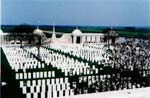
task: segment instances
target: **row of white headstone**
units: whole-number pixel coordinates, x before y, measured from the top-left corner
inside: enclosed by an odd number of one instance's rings
[[[10,48],[3,47],[3,49],[6,55],[7,59],[8,60],[11,67],[11,68],[17,72],[18,72],[19,69],[24,70],[22,71],[26,72],[26,69],[33,69],[40,68],[44,68],[45,64],[44,66],[44,63],[42,63],[32,56],[31,56],[29,52],[25,52],[23,49],[19,48],[14,48],[8,47]]]
[[[28,49],[26,50],[28,51],[24,51],[23,49],[15,47],[15,48],[8,47],[4,47],[4,51],[11,66],[13,70],[16,70],[16,79],[19,80],[20,80],[20,85],[22,85],[21,80],[22,82],[29,81],[34,81],[35,78],[37,82],[40,78],[41,79],[45,80],[43,79],[51,78],[55,76],[53,72],[55,71],[33,72],[26,72],[26,69],[31,69],[42,68],[40,67],[32,67],[33,66],[37,64],[37,66],[39,66],[37,62],[41,62],[39,61],[37,61],[34,57],[29,54],[31,53],[35,53],[35,55],[37,51],[36,48],[30,49],[32,50]],[[87,63],[80,62],[71,58],[66,57],[60,54],[56,53],[53,52],[44,48],[41,48],[41,59],[52,64],[53,67],[57,67],[64,71],[66,76],[70,75],[67,73],[70,72],[71,69],[74,69],[74,75],[76,71],[77,73],[78,74],[85,72],[83,73],[85,74],[90,74],[94,73],[90,71],[89,66]],[[32,94],[40,93],[39,92],[31,92],[27,92],[27,85],[30,85],[30,82],[29,82],[24,86],[19,86],[22,88],[23,92],[23,94],[26,94],[26,97],[29,98],[30,98]],[[72,95],[73,95],[73,91],[72,89],[64,89],[60,91],[59,92],[59,93],[66,92],[64,93],[70,92],[69,94],[65,94],[65,96]],[[57,81],[54,85],[61,85],[68,84],[67,87],[70,88],[69,83],[68,81],[63,84],[59,83],[57,84]],[[49,96],[51,95],[51,97],[54,96],[57,91],[54,90],[54,88],[52,92]],[[19,69],[22,69],[23,71],[22,73],[18,72]],[[41,94],[41,97],[46,97],[46,96],[42,94],[45,92],[39,94]],[[31,84],[30,89],[34,89],[33,88],[32,85]],[[49,84],[53,86],[53,82]],[[38,83],[35,87],[40,87],[38,85]],[[96,69],[93,65],[93,69],[95,69],[96,71]],[[50,58],[46,60],[45,58]],[[96,72],[98,73],[98,69]],[[44,65],[43,63],[41,66]],[[26,67],[29,66],[31,66],[30,67]],[[50,90],[46,91],[49,92],[49,91]],[[36,96],[33,97],[36,98]],[[52,58],[54,59],[49,59]],[[61,63],[59,62],[62,61]],[[40,84],[43,85],[45,84]],[[38,88],[37,89],[37,91],[38,91]],[[34,90],[30,90],[32,91]]]
[[[104,48],[104,45],[95,44],[94,43],[92,47],[91,44],[87,45],[63,45],[65,44],[61,45],[56,45],[52,44],[50,45],[46,45],[46,47],[55,49],[56,50],[60,50],[66,53],[69,53],[71,55],[76,56],[83,59],[87,59],[86,60],[94,62],[94,61],[100,63],[100,62],[105,60],[106,62],[106,64],[109,60],[109,55],[107,55],[105,51],[107,50]]]
[[[53,67],[58,67],[56,68],[63,70],[61,71],[65,72],[65,76],[68,76],[69,75],[68,72],[72,71],[73,68],[73,73],[76,74],[74,73],[78,74],[78,75],[83,73],[84,74],[90,74],[91,70],[90,72],[90,68],[88,64],[89,63],[83,63],[83,61],[74,60],[73,58],[65,57],[67,56],[58,53],[52,52],[52,51],[42,47],[40,49],[40,58],[48,64],[50,64],[50,62]],[[27,51],[29,51],[33,53],[35,53],[37,51],[36,48],[31,48],[33,49],[27,49]],[[96,70],[97,74],[98,72],[98,68],[97,70],[93,64],[93,70]]]
[[[72,89],[70,89],[70,84],[68,81],[68,77],[65,78],[65,80],[61,80],[64,78],[55,78],[55,71],[41,71],[31,72],[27,72],[23,69],[34,69],[34,67],[23,67],[26,66],[34,66],[34,64],[38,64],[33,62],[39,62],[41,61],[37,61],[33,56],[30,56],[30,52],[27,52],[20,48],[14,47],[16,48],[8,47],[3,47],[4,53],[5,53],[10,65],[13,71],[14,69],[16,73],[16,80],[19,80],[20,82],[20,88],[22,88],[22,93],[26,95],[26,98],[39,98],[40,95],[40,98],[46,98],[67,96],[72,95],[74,94]],[[24,70],[23,72],[18,72],[19,68],[20,69]],[[46,85],[49,88],[47,89],[46,90]],[[27,90],[30,89],[29,91]],[[32,82],[32,86],[31,84]],[[61,86],[61,90],[60,88]]]
[[[16,78],[17,80],[24,79],[33,79],[46,78],[50,78],[55,77],[55,71],[43,71],[39,72],[26,72],[20,73],[16,73]]]
[[[92,76],[93,72],[94,70],[97,74],[99,69],[95,68],[95,65],[92,65],[92,69],[88,63],[83,63],[83,61],[79,61],[75,59],[74,59],[53,51],[42,47],[40,49],[40,59],[46,63],[42,63],[32,56],[31,53],[35,54],[37,57],[38,53],[36,47],[30,48],[25,48],[26,51],[20,48],[14,47],[16,48],[8,47],[3,47],[4,52],[13,70],[16,70],[16,79],[20,81],[20,88],[22,88],[23,94],[25,94],[27,98],[38,98],[39,95],[42,98],[58,97],[63,96],[73,95],[74,93],[73,89],[70,89],[70,84],[67,76],[70,75],[70,74],[73,69],[73,74],[78,74],[78,75],[82,74],[87,75],[91,75],[91,76],[87,76],[88,78],[89,83],[91,82],[95,82],[95,77],[98,79],[99,76]],[[74,55],[78,54],[80,56],[81,54],[81,56],[85,53],[88,53],[84,51],[86,51],[90,50],[91,51],[87,54],[91,56],[94,51],[98,52],[96,53],[101,53],[101,51],[97,50],[98,49],[102,49],[98,46],[93,47],[91,46],[82,46],[82,48],[79,46],[69,46],[65,45],[55,46],[50,45],[52,46],[47,46],[47,47],[62,51],[71,53],[71,51],[75,51]],[[62,81],[62,77],[60,78],[55,78],[55,71],[42,71],[30,72],[26,72],[26,69],[38,69],[43,68],[47,65],[45,64],[49,65],[51,64],[52,66],[62,70],[65,74],[65,79],[64,76]],[[110,77],[109,75],[100,75],[100,80],[105,80],[105,76]],[[19,69],[23,70],[23,72],[18,72]],[[84,78],[80,80],[87,80]],[[35,88],[37,90],[32,90]],[[47,91],[47,87],[48,85],[48,89]],[[62,85],[62,89],[60,89],[61,87]],[[99,48],[94,49],[97,47]],[[30,89],[30,91],[27,90]]]

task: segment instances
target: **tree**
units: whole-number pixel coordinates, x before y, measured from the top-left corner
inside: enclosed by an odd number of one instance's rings
[[[104,42],[107,42],[109,46],[109,40],[112,40],[112,43],[115,43],[115,40],[118,35],[114,29],[106,28],[108,29],[104,29],[103,34],[104,32]]]
[[[37,35],[33,36],[35,37],[36,40],[37,38],[37,42],[35,42],[35,44],[38,50],[38,55],[37,56],[40,60],[40,53],[41,41],[41,36]]]
[[[33,34],[32,33],[34,29],[31,25],[24,24],[20,24],[22,25],[19,25],[15,27],[14,26],[13,34],[14,40],[18,39],[20,42],[22,48],[22,42],[23,40],[27,41],[28,39],[28,44],[31,44],[31,42],[33,39]]]
[[[23,24],[16,26],[13,31],[15,33],[24,33],[22,32],[28,33],[32,33],[34,29],[31,25]]]
[[[107,33],[112,29],[109,28],[107,28],[103,30],[104,36],[104,42],[107,42],[109,38],[109,34]]]

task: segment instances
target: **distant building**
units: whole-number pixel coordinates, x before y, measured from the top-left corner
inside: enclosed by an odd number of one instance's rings
[[[57,39],[56,34],[60,32],[55,32],[55,27],[53,27],[53,31],[51,32],[52,36],[51,38],[47,38],[45,34],[43,33],[46,32],[38,28],[35,29],[32,34],[36,37],[34,37],[34,42],[37,43],[38,43],[38,42],[47,44],[49,43],[53,43],[60,44],[58,43],[71,44],[76,44],[93,43],[115,43],[116,39],[116,35],[117,36],[119,35],[115,32],[117,31],[112,30],[112,29],[105,34],[101,33],[93,33],[95,32],[87,33],[83,33],[77,28],[72,31],[72,33],[61,33],[62,35],[59,39],[58,37]],[[16,42],[19,43],[15,38],[11,38],[14,37],[8,33],[3,33],[1,29],[0,33],[1,39],[1,43],[5,42],[6,44],[6,42],[10,44],[16,44]],[[25,41],[24,43],[26,43]]]
[[[34,39],[35,43],[41,44],[41,43],[47,39],[45,34],[44,34],[42,30],[41,30],[37,27],[38,28],[33,31]]]
[[[72,31],[72,33],[67,34],[69,33],[63,33],[62,37],[60,38],[56,38],[56,32],[54,31],[54,27],[53,29],[52,38],[51,39],[51,43],[65,43],[76,44],[91,43],[103,43],[104,41],[104,34],[102,33],[82,33],[81,30],[80,31],[77,27],[76,29]]]
[[[104,34],[100,33],[82,33],[78,28],[74,30],[71,35],[72,37],[72,43],[76,43],[79,44],[82,43],[80,44],[85,43],[102,43],[103,42]]]

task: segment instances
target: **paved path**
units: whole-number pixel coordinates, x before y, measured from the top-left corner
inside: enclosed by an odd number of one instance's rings
[[[80,95],[65,97],[60,97],[63,98],[150,98],[150,87],[145,87],[147,88],[141,88],[129,90],[125,90],[115,91],[104,92],[98,93],[88,94]]]

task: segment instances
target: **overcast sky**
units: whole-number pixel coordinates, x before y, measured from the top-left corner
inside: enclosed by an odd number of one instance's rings
[[[2,0],[2,6],[1,4],[2,14],[2,24],[21,24],[25,23],[30,24],[53,25],[51,24],[60,25],[82,25],[97,26],[146,26],[150,25],[150,18],[149,20],[150,14],[150,0]]]

